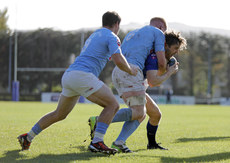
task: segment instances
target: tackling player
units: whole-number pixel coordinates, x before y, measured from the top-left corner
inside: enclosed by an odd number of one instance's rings
[[[76,59],[74,63],[64,72],[62,79],[62,92],[56,110],[43,116],[33,127],[28,133],[17,136],[23,151],[29,149],[31,143],[34,137],[38,135],[42,131],[51,125],[66,118],[66,116],[72,111],[81,94],[83,96],[92,102],[98,104],[104,108],[99,116],[94,138],[88,148],[93,152],[101,152],[107,154],[115,154],[118,150],[110,148],[105,145],[103,140],[107,129],[115,114],[119,108],[119,105],[111,90],[101,81],[98,78],[99,75],[111,56],[113,61],[119,68],[132,76],[137,74],[137,69],[130,67],[122,53],[120,47],[120,41],[117,36],[119,29],[121,18],[116,12],[106,12],[102,18],[102,24],[103,28],[96,30],[86,41],[80,55]]]
[[[123,72],[116,66],[113,71],[112,76],[112,80],[114,85],[117,90],[120,97],[122,98],[129,108],[124,108],[119,110],[113,120],[113,122],[117,122],[126,121],[123,126],[122,130],[117,140],[113,143],[113,147],[121,147],[123,152],[132,152],[125,145],[125,141],[140,124],[144,120],[146,113],[145,106],[146,102],[144,80],[143,74],[143,70],[145,65],[145,61],[150,52],[154,50],[159,60],[159,71],[161,74],[165,72],[166,68],[165,50],[164,47],[165,41],[165,37],[163,32],[167,29],[167,24],[163,18],[155,17],[150,20],[150,24],[139,29],[129,32],[124,39],[122,46],[122,51],[128,62],[132,67],[138,68],[138,73],[135,77]],[[92,136],[95,118],[91,117],[89,120],[91,129],[91,134]]]
[[[112,76],[112,80],[115,87],[120,97],[122,98],[129,108],[124,108],[119,110],[115,116],[112,122],[118,122],[122,120],[126,120],[119,135],[115,142],[113,142],[112,147],[117,149],[122,152],[132,152],[125,144],[128,137],[137,129],[140,124],[144,119],[146,115],[146,107],[145,109],[146,101],[146,97],[145,93],[146,89],[144,85],[144,81],[143,70],[145,66],[145,62],[147,58],[151,51],[155,51],[156,54],[159,60],[159,73],[162,74],[166,71],[166,65],[167,63],[165,57],[165,36],[163,32],[166,31],[167,27],[166,21],[162,18],[157,17],[150,19],[150,24],[139,29],[129,32],[124,39],[122,45],[122,49],[123,53],[127,60],[131,65],[136,67],[139,71],[137,76],[133,77],[126,73],[121,72],[117,67],[114,68]]]
[[[178,63],[176,63],[170,67],[168,66],[166,72],[160,75],[159,71],[158,62],[159,64],[156,54],[152,53],[147,57],[147,58],[145,62],[145,67],[143,71],[144,76],[148,78],[145,80],[144,85],[146,86],[145,89],[146,90],[149,84],[150,87],[159,86],[162,82],[166,80],[173,74],[177,72],[178,68]],[[147,149],[160,149],[164,150],[165,148],[161,147],[156,141],[156,134],[161,117],[161,113],[158,106],[157,105],[151,97],[146,93],[145,92],[147,102],[145,106],[146,106],[147,110],[147,114],[149,115],[149,120],[147,126],[147,132],[148,142]],[[129,128],[126,128],[127,132],[123,129],[127,126],[124,125],[122,131],[119,136],[116,140],[112,145],[112,147],[118,149],[119,152],[128,153],[132,152],[125,144],[126,141],[129,136],[135,131],[138,126],[136,125],[137,121],[135,120],[128,121],[126,120],[128,115],[127,109],[120,109],[115,116],[112,122],[117,122],[122,120],[126,121],[125,124],[129,124]],[[173,32],[167,32],[165,35],[165,58],[168,62],[169,60],[173,55],[177,54],[179,50],[181,50],[186,47],[186,40],[182,37],[181,37],[180,33],[175,32],[171,31]],[[123,115],[120,113],[123,112]]]

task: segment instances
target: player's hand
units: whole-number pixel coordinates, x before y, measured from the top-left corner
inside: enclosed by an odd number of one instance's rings
[[[131,67],[131,70],[129,74],[135,76],[137,75],[138,71],[139,70],[135,67]]]
[[[167,65],[167,71],[169,71],[171,75],[176,73],[179,69],[179,62],[176,62],[175,64],[171,66]]]

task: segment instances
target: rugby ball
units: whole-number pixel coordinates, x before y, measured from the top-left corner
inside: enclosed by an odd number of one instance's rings
[[[170,58],[170,59],[168,63],[169,66],[173,66],[177,61],[175,57],[174,57]]]

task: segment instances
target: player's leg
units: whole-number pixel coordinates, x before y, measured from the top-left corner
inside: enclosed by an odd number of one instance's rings
[[[137,91],[139,92],[132,93],[128,92],[123,94],[123,98],[126,103],[129,107],[129,108],[132,112],[132,116],[130,120],[125,122],[119,135],[115,142],[113,142],[112,147],[118,149],[119,152],[127,153],[131,153],[132,151],[125,145],[126,141],[138,127],[145,117],[145,95],[142,94],[145,92],[141,91]],[[132,95],[130,96],[126,96],[128,95]],[[137,95],[136,96],[132,96],[133,95]],[[116,116],[120,116],[118,115],[116,114]],[[123,116],[121,115],[120,115],[121,117]]]
[[[161,113],[159,108],[158,106],[150,96],[146,93],[146,101],[147,99],[146,107],[147,113],[149,117],[149,120],[147,124],[147,133],[148,143],[147,148],[150,149],[160,149],[165,150],[165,148],[161,147],[156,141],[156,134],[161,117]]]
[[[76,103],[79,98],[79,96],[69,97],[67,97],[63,95],[62,94],[59,100],[58,105],[56,110],[50,113],[49,113],[43,117],[38,121],[38,123],[42,130],[43,130],[48,127],[52,124],[59,121],[64,120],[67,116],[72,110]]]
[[[66,97],[63,95],[61,95],[59,99],[58,105],[55,111],[49,113],[42,117],[32,128],[28,133],[24,134],[19,136],[18,139],[22,147],[22,150],[26,150],[29,149],[30,144],[34,138],[36,136],[43,130],[45,129],[54,123],[59,121],[65,119],[68,114],[70,113],[77,101],[79,97],[79,96],[70,97]]]
[[[122,122],[127,121],[131,121],[132,119],[132,109],[128,108],[121,108],[123,109],[119,109],[117,113],[115,115],[111,123]],[[90,130],[90,135],[92,141],[94,136],[94,135],[98,119],[98,116],[91,116],[88,121],[89,122]]]
[[[145,115],[145,106],[144,108],[145,100],[145,96],[135,96],[132,98],[128,98],[128,101],[125,97],[124,99],[127,103],[128,106],[129,104],[129,108],[125,108],[121,109],[118,111],[113,119],[112,123],[126,121],[123,126],[121,131],[118,137],[114,143],[113,141],[112,148],[117,148],[119,152],[128,153],[132,152],[125,144],[126,141],[131,134],[137,129],[140,124],[144,119]],[[93,116],[95,117],[90,117],[89,122],[91,130],[91,139],[93,139],[95,127],[96,126],[97,116]],[[141,104],[142,102],[142,106]]]
[[[110,88],[104,84],[99,90],[87,97],[87,99],[94,103],[95,103],[103,107],[104,108],[101,113],[99,117],[98,118],[98,122],[103,122],[109,125],[111,122],[114,116],[118,110],[119,109],[119,105],[117,101]]]
[[[138,127],[140,123],[144,118],[146,113],[145,108],[145,88],[143,84],[143,75],[141,69],[136,76],[132,76],[120,70],[116,67],[113,72],[112,77],[113,83],[118,92],[119,96],[121,96],[129,108],[124,108],[119,110],[115,116],[113,120],[113,122],[115,122],[126,121],[123,126],[121,131],[118,137],[114,143],[113,142],[112,147],[117,147],[118,150],[122,152],[132,152],[126,147],[125,143],[127,139]]]
[[[118,111],[115,115],[112,121],[112,123],[117,122],[129,121],[136,120],[142,121],[143,118],[146,113],[144,106],[145,104],[145,92],[143,91],[135,91],[130,92],[127,92],[123,93],[122,97],[127,106],[129,106],[129,108],[123,108]],[[131,103],[133,104],[130,104]]]
[[[121,108],[123,109],[119,109],[117,113],[115,115],[111,123],[122,122],[127,121],[131,121],[132,119],[132,109],[128,108]],[[96,127],[97,122],[98,120],[98,116],[91,116],[88,121],[89,122],[90,130],[90,135],[92,141],[93,139]]]
[[[120,96],[124,93],[120,91],[123,91],[124,84],[120,84],[120,83],[124,83],[128,81],[127,78],[129,74],[122,71],[117,67],[115,67],[113,71],[112,77],[115,88],[117,89]],[[115,117],[114,117],[112,122],[115,122],[128,121],[132,120],[132,114],[137,114],[131,112],[133,111],[129,108],[122,108],[124,109],[120,109],[116,114]],[[95,116],[89,118],[89,122],[91,133],[90,132],[91,138],[92,140],[94,136],[95,125],[96,126],[97,117]],[[133,81],[132,79],[131,81]],[[140,74],[141,76],[141,73]]]
[[[28,133],[19,136],[18,139],[21,145],[23,150],[29,149],[30,143],[36,135],[37,135],[43,130],[51,125],[56,122],[64,119],[71,111],[79,98],[79,93],[77,93],[74,89],[78,87],[76,83],[79,79],[79,75],[74,72],[65,72],[62,77],[62,87],[63,87],[61,95],[58,102],[58,105],[55,111],[52,112],[47,114],[40,119],[32,128]]]
[[[145,91],[143,90],[139,91],[134,91],[124,92],[122,96],[123,100],[126,104],[132,111],[132,116],[131,120],[139,120],[140,122],[143,121],[144,116],[145,118],[146,113],[145,106],[146,102],[146,98]]]
[[[117,122],[134,120],[141,119],[145,113],[144,108],[141,103],[145,103],[145,89],[142,70],[140,70],[138,66],[134,65],[131,65],[139,69],[138,74],[135,76],[130,75],[126,72],[122,71],[117,67],[114,68],[112,75],[112,79],[114,86],[116,89],[120,97],[122,97],[124,101],[129,107],[129,108],[124,108],[119,110],[116,114],[112,122]],[[135,107],[131,108],[130,107],[130,102],[132,102],[132,106],[134,106]]]
[[[89,149],[93,152],[101,152],[110,154],[114,154],[118,151],[117,150],[107,147],[104,143],[104,136],[106,132],[108,127],[117,111],[119,109],[119,105],[111,90],[105,85],[103,85],[100,89],[89,96],[87,98],[88,100],[101,106],[104,108],[98,118],[94,135],[93,139],[89,147]]]
[[[149,117],[149,121],[151,125],[157,126],[160,122],[161,118],[161,114],[160,110],[158,106],[152,98],[146,93],[146,107],[147,113]]]

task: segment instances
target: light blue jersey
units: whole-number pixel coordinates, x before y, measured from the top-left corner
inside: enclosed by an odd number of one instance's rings
[[[159,51],[165,51],[164,46],[165,41],[165,37],[162,31],[152,26],[148,25],[149,26],[145,26],[142,28],[132,31],[126,35],[121,47],[123,55],[125,56],[129,64],[130,63],[139,66],[140,69],[143,70],[145,65],[145,61],[150,53],[154,51],[156,52]]]
[[[74,63],[70,65],[68,69],[65,71],[72,71],[76,70],[93,73],[94,75],[98,77],[106,64],[109,60],[112,54],[119,53],[121,53],[120,42],[119,38],[110,30],[106,28],[103,28],[96,30],[86,41],[82,50],[79,56],[75,59]]]

